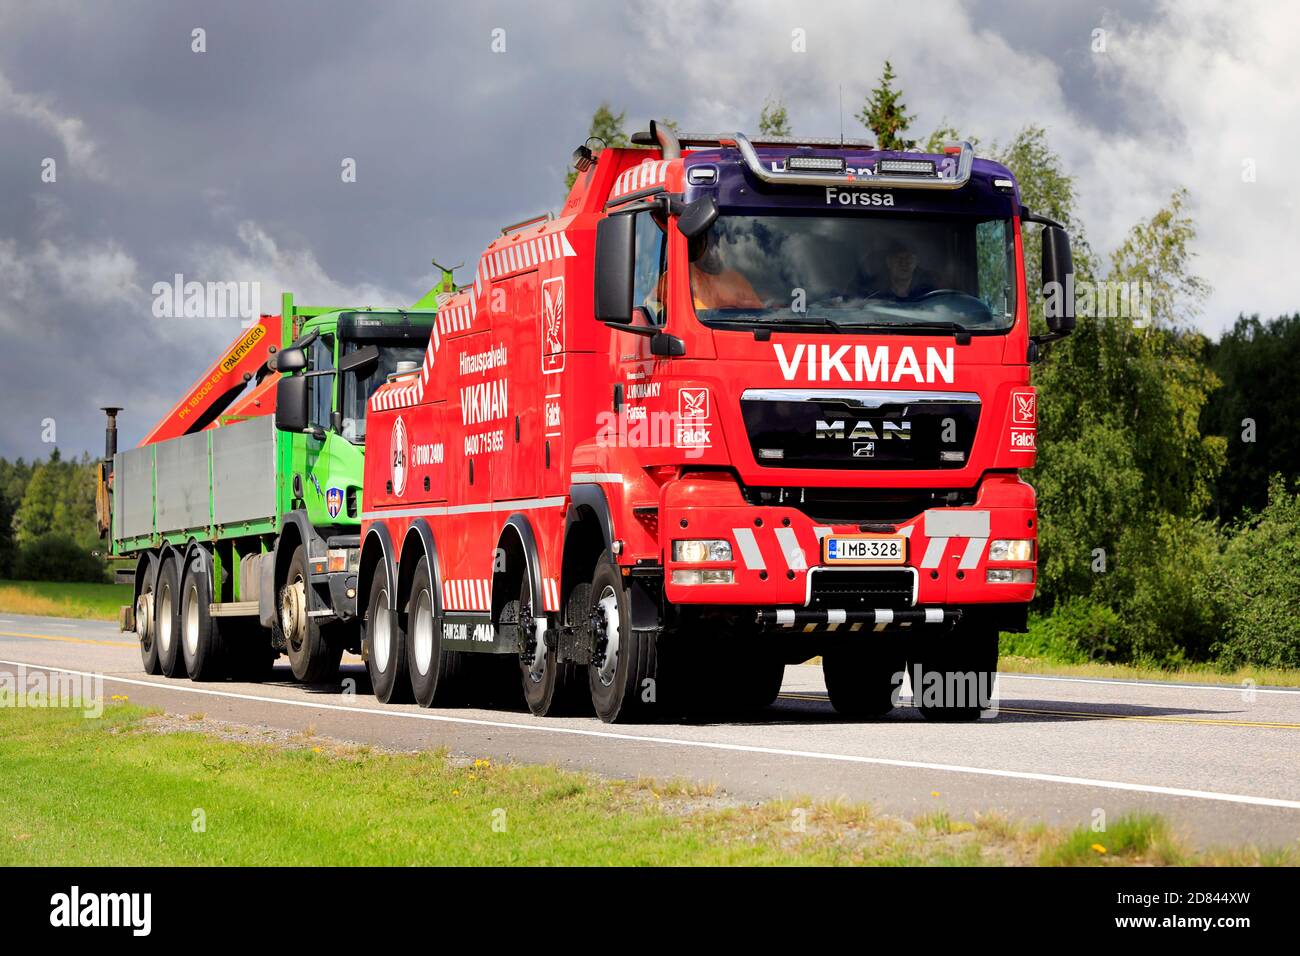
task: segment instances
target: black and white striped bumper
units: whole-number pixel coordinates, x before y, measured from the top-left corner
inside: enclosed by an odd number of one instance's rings
[[[864,609],[860,610],[795,608],[789,609],[769,609],[757,611],[757,622],[765,628],[805,633],[842,631],[847,632],[905,629],[916,626],[953,624],[961,618],[962,610],[952,608]]]

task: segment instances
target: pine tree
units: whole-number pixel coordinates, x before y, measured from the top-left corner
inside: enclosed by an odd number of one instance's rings
[[[905,139],[904,135],[915,116],[908,114],[901,98],[902,92],[894,87],[896,77],[890,61],[886,59],[879,83],[856,117],[875,134],[877,148],[887,150],[901,150],[913,147],[916,141]]]

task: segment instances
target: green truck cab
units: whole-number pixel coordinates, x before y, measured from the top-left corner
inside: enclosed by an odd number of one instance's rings
[[[288,654],[295,677],[310,683],[334,678],[343,650],[363,651],[355,610],[366,412],[370,395],[393,374],[420,366],[436,319],[436,298],[419,303],[433,308],[397,309],[298,306],[285,293],[280,317],[263,317],[263,325],[276,342],[245,393],[207,427],[112,454],[104,491],[107,513],[103,518],[113,554],[135,558],[133,605],[123,608],[121,627],[137,635],[146,672],[204,680],[235,674],[249,679],[263,676],[280,653]]]

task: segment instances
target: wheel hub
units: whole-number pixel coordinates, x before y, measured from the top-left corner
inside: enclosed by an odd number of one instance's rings
[[[380,592],[375,617],[375,625],[374,632],[371,636],[371,649],[378,669],[381,673],[386,671],[392,651],[393,637],[393,612],[388,605],[388,596],[386,589]]]
[[[527,666],[530,680],[537,684],[543,681],[546,675],[548,648],[546,641],[546,618],[535,619],[530,603],[522,603],[520,607],[518,627],[524,644],[522,657]]]
[[[286,639],[296,648],[301,644],[302,636],[305,631],[306,609],[306,601],[305,584],[300,578],[284,586],[281,592],[280,609],[280,623]]]
[[[152,591],[145,591],[138,596],[135,607],[135,630],[138,638],[142,644],[148,644],[152,638],[154,606]]]
[[[416,606],[415,618],[411,625],[413,632],[413,646],[416,668],[421,675],[428,674],[432,662],[434,638],[434,626],[431,599],[429,591],[422,591]]]
[[[617,597],[610,588],[606,588],[593,610],[592,617],[592,627],[595,638],[596,650],[593,662],[596,666],[598,676],[603,686],[609,686],[613,683],[617,669],[620,634],[620,626]]]

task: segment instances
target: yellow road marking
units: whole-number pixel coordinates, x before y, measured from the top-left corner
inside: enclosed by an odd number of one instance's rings
[[[0,637],[11,637],[46,640],[60,642],[97,645],[132,647],[139,646],[137,641],[121,641],[81,638],[66,636],[0,631]]]
[[[1042,715],[1059,716],[1088,719],[1133,720],[1142,721],[1214,725],[1227,726],[1300,730],[1300,724],[1288,723],[1222,719],[1148,715],[1126,715],[1089,712],[1079,712],[1008,707],[1000,706],[998,712],[1027,715]],[[790,700],[802,700],[829,703],[828,698],[814,695],[786,694],[782,693],[779,698]]]

